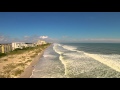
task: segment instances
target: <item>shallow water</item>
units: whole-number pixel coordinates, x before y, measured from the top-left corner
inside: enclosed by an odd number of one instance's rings
[[[31,78],[112,78],[116,77],[119,78],[120,76],[120,44],[88,44],[90,43],[82,44],[77,43],[75,44],[61,44],[55,43],[46,49],[42,58],[41,57],[39,63],[37,63],[32,73]]]

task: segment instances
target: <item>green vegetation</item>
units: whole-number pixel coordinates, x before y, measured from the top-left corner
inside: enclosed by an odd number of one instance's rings
[[[29,57],[34,58],[37,54],[37,53],[31,56]]]
[[[8,64],[6,65],[8,66],[4,66],[3,69],[8,69],[12,70],[12,69],[16,68],[16,65],[12,63]]]
[[[10,74],[5,74],[2,72],[0,72],[0,78],[10,78]]]
[[[25,66],[27,63],[33,61],[31,60],[32,59],[28,60],[24,63],[20,63],[22,62],[16,64],[14,63],[7,64],[7,65],[3,67],[4,71],[5,72],[0,72],[0,78],[9,78],[14,77],[12,75],[18,76],[19,75],[25,70],[22,70],[26,67]],[[0,53],[0,57],[2,57],[8,55],[20,54],[26,52],[33,51],[34,49],[35,53],[35,54],[29,57],[34,57],[41,51],[46,48],[48,48],[46,47],[50,45],[50,43],[49,43],[44,45],[33,47],[29,47],[21,49],[15,49],[15,50],[5,54],[6,53]],[[4,61],[7,61],[9,59],[4,59]],[[25,56],[24,56],[20,58],[25,58]],[[22,67],[20,70],[19,66]]]
[[[1,78],[6,78],[5,75],[1,74],[0,77]],[[1,72],[0,71],[0,73],[1,73]]]
[[[16,76],[21,74],[23,71],[23,70],[18,69],[14,71],[14,75]]]
[[[31,62],[33,60],[27,60],[25,63]]]
[[[8,61],[8,59],[4,59],[4,61]]]
[[[25,47],[27,48],[24,47],[23,49],[19,49],[19,48],[14,50],[7,53],[0,53],[0,58],[5,56],[8,55],[21,54],[28,51],[29,52],[30,51],[37,50],[36,53],[40,52],[42,48],[43,49],[44,49],[52,43],[48,43],[46,44],[34,47]]]
[[[24,70],[18,69],[12,71],[10,70],[5,70],[4,72],[0,72],[0,78],[11,78],[11,75],[13,75],[17,76],[21,74],[23,71],[24,73]]]
[[[0,63],[4,61],[8,61],[8,59],[5,59],[1,60],[0,58]]]
[[[5,56],[8,55],[4,53],[0,53],[0,58]]]
[[[25,67],[25,63],[17,63],[19,64],[9,63],[11,64],[7,64],[7,65],[3,67],[4,71],[5,72],[1,72],[0,77],[1,78],[10,78],[12,76],[10,75],[15,75],[16,76],[22,73],[23,71],[25,71],[15,67],[21,66],[24,70]]]
[[[17,66],[25,66],[25,63],[19,63],[17,64],[15,65]]]

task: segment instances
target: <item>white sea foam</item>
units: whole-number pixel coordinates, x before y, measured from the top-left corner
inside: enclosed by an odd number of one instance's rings
[[[120,74],[115,72],[116,71],[120,71],[120,55],[104,55],[98,54],[100,55],[96,54],[90,54],[83,51],[79,51],[75,52],[69,52],[61,54],[64,55],[61,58],[62,62],[65,64],[66,70],[66,75],[70,76],[70,77],[74,77],[78,76],[78,78],[80,74],[84,73],[89,72],[88,75],[90,75],[94,77],[109,77],[107,76],[112,77],[119,77]],[[101,71],[105,72],[107,73],[102,73]],[[110,72],[114,72],[116,74],[114,74]],[[74,76],[71,76],[72,74]],[[100,62],[102,63],[99,63]]]
[[[72,53],[66,53],[62,54],[64,55],[71,59],[72,60],[79,60],[81,58],[90,58],[85,55],[84,54],[84,53],[70,52]]]
[[[64,66],[65,70],[65,74],[63,75],[67,75],[66,72],[67,74],[66,69],[66,63],[64,61],[62,56],[63,52],[59,51],[61,50],[56,48],[60,45],[59,44],[55,44],[53,47],[54,51],[59,54],[60,54],[59,59],[62,63]]]
[[[35,68],[35,70],[34,70],[32,75],[31,78],[37,78],[35,77],[40,78],[59,78],[57,77],[61,78],[65,77],[64,72],[64,67],[62,63],[61,65],[61,61],[59,59],[58,57],[57,59],[58,55],[53,54],[55,53],[53,49],[52,50],[52,46],[47,52],[46,50],[43,56],[44,56],[43,59],[42,57],[40,61]]]
[[[77,52],[67,52],[69,53],[64,53],[62,58],[62,56],[61,55],[60,60],[62,60],[62,61],[65,65],[66,71],[66,75],[69,77],[74,77],[82,73],[88,72],[93,69],[94,69],[95,65],[97,66],[98,65],[94,63],[94,60],[90,61],[92,60],[90,60],[91,58],[85,55],[83,54],[85,53],[81,53],[81,54]],[[93,64],[93,66],[90,65]]]
[[[52,55],[42,55],[46,58],[54,58],[58,56]]]
[[[61,46],[58,44],[54,44],[53,47],[52,47],[48,49],[50,50],[46,51],[45,52],[42,59],[41,58],[40,62],[36,67],[34,72],[33,73],[32,77],[48,78],[59,78],[57,77],[62,78],[67,76],[63,75],[65,74],[65,67],[61,60],[58,58],[61,58],[58,54],[61,54],[63,52],[59,52],[59,48],[57,48]],[[57,54],[55,53],[59,53]]]
[[[120,55],[108,55],[96,54],[92,54],[82,51],[77,50],[77,47],[66,45],[59,44],[55,43],[54,45],[53,43],[53,48],[45,52],[44,56],[44,60],[39,60],[41,61],[39,65],[37,65],[37,69],[35,69],[35,70],[32,77],[41,77],[46,78],[63,77],[120,77]],[[59,54],[59,58],[58,60],[54,60],[55,56],[54,57],[56,51],[57,54],[58,52],[57,57]],[[55,52],[54,53],[53,52],[51,53],[54,49]],[[116,72],[117,71],[119,72]],[[63,73],[60,73],[61,72]]]
[[[60,61],[64,64],[65,70],[65,76],[66,74],[69,78],[69,74],[76,75],[80,75],[78,74],[83,73],[91,70],[92,69],[94,68],[92,67],[88,67],[90,62],[87,60],[90,59],[88,56],[84,55],[84,53],[80,51],[76,52],[78,50],[74,50],[77,48],[75,47],[65,45],[67,46],[63,46],[64,49],[70,50],[68,53],[64,52],[59,52],[62,50],[57,48],[59,46],[57,44],[53,47],[56,53],[60,54],[60,58],[59,56]],[[70,52],[70,51],[74,51],[75,52]]]
[[[57,46],[53,46],[54,51],[59,54],[62,54],[64,52],[60,52],[57,48]]]
[[[72,51],[76,51],[77,48],[73,46],[65,45],[61,46],[65,49]]]
[[[67,73],[66,62],[64,61],[62,56],[60,55],[59,59],[63,64],[65,68],[65,74],[63,75],[67,75]]]
[[[120,72],[120,55],[99,55],[95,54],[83,53],[86,55],[93,58],[98,61],[106,65],[119,72]]]
[[[53,46],[60,46],[62,45],[58,43],[54,43]]]

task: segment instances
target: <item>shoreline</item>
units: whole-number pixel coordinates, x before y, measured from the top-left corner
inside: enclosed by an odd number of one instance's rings
[[[49,43],[48,45],[44,45],[39,47],[31,48],[33,49],[29,48],[31,49],[15,52],[13,52],[5,56],[0,58],[0,78],[30,78],[30,76],[31,76],[34,69],[34,67],[38,62],[43,55],[45,50],[50,46],[51,46]]]
[[[34,68],[34,67],[43,55],[44,53],[44,49],[40,54],[39,52],[39,56],[38,54],[31,63],[24,71],[20,76],[20,77],[17,78],[30,78],[31,74],[32,76],[32,72]]]
[[[43,50],[39,53],[38,54],[31,63],[24,71],[20,76],[20,77],[17,78],[30,78],[30,76],[31,76],[34,69],[34,67],[39,61],[42,56],[43,56],[44,52],[49,46]],[[50,46],[51,46],[51,45],[50,44]]]

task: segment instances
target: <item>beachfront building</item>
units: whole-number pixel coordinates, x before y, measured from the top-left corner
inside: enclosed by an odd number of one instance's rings
[[[39,45],[47,44],[46,41],[41,40],[37,40],[39,41],[35,44],[38,46]]]
[[[0,54],[2,51],[2,45],[0,43]]]
[[[25,47],[35,47],[35,43],[31,43],[19,42],[11,42],[13,43],[4,44],[0,44],[0,53],[6,53],[10,51],[12,51],[19,48],[19,49],[23,49]]]
[[[35,47],[35,44],[33,43],[25,43],[25,47]]]
[[[26,46],[25,42],[13,42],[12,45],[12,50],[14,50],[18,48],[21,49]]]
[[[41,41],[42,44],[47,44],[46,41]]]
[[[10,43],[6,44],[0,44],[0,53],[6,53],[12,51],[12,44]]]

